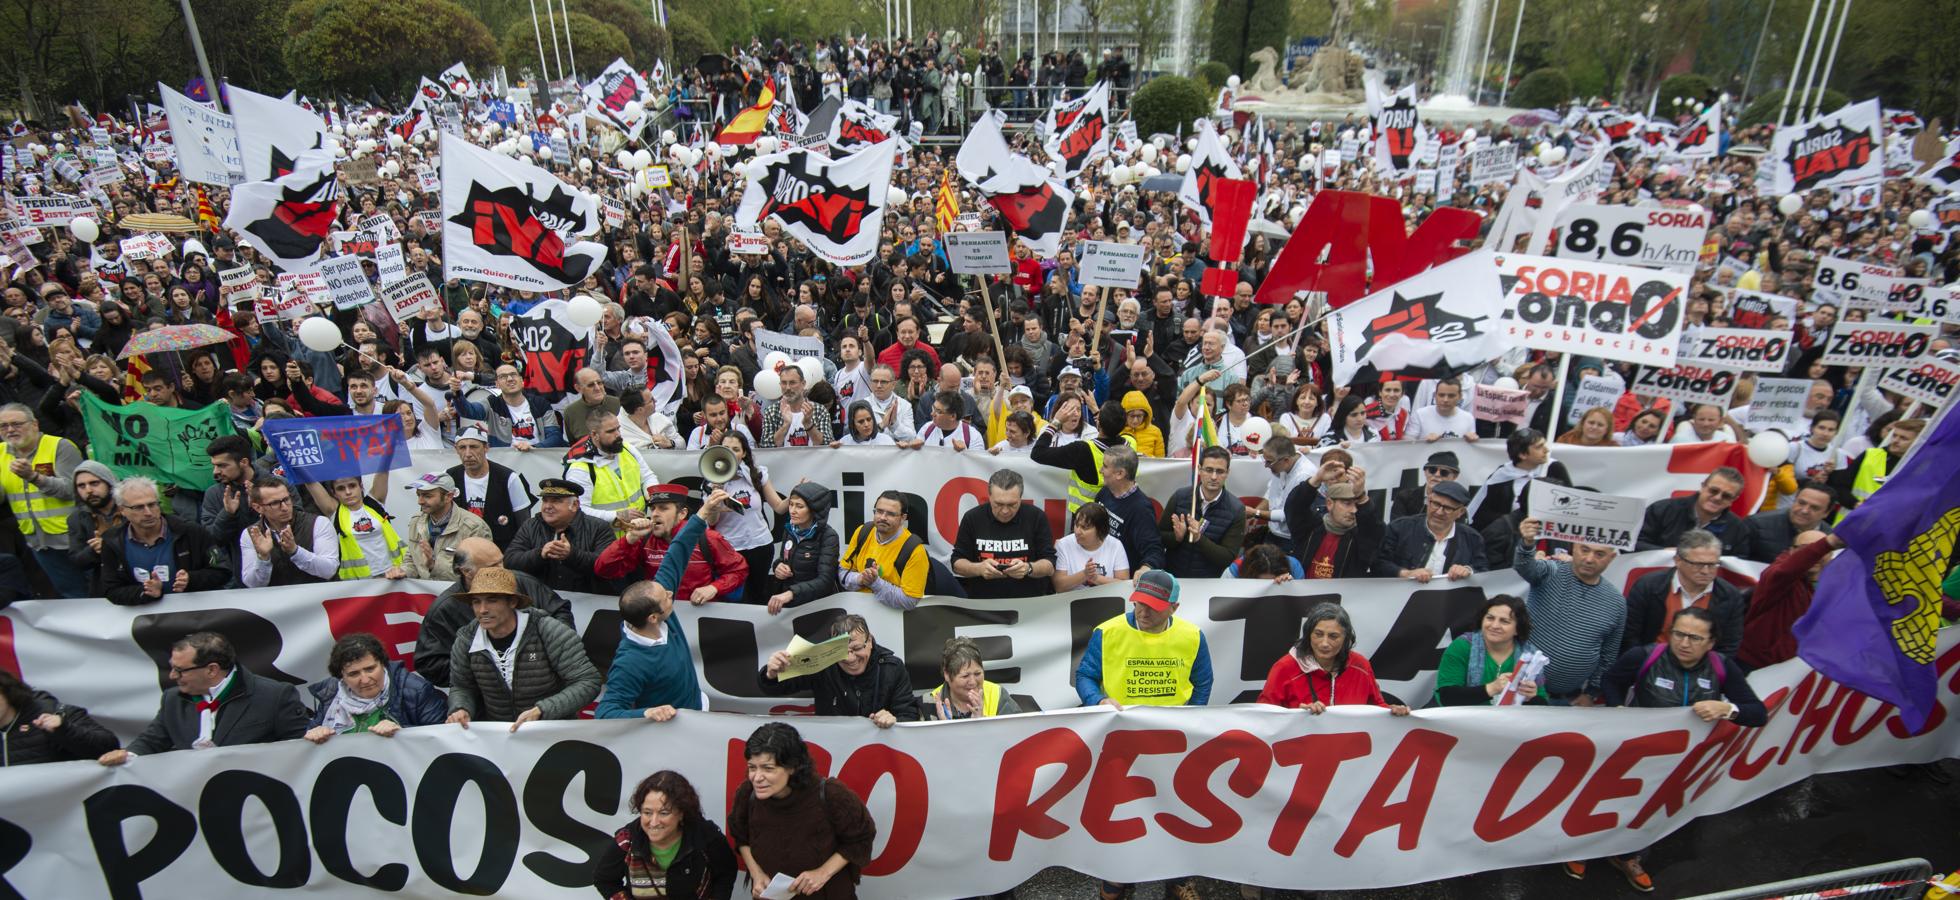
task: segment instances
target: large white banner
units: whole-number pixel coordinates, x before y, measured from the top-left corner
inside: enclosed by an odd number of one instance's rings
[[[1658,366],[1673,365],[1678,346],[1690,274],[1581,260],[1499,254],[1497,264],[1506,288],[1504,322],[1498,333],[1512,343],[1535,348]]]
[[[875,255],[890,192],[892,170],[899,142],[890,139],[836,160],[800,147],[754,159],[747,170],[747,184],[734,220],[739,226],[759,228],[762,221],[773,216],[790,233],[814,253],[835,265],[860,266]]]
[[[238,183],[243,179],[243,160],[237,128],[232,117],[204,104],[199,103],[159,82],[158,87],[170,128],[170,135],[179,171],[189,181],[226,186]]]
[[[1880,102],[1874,98],[1776,130],[1773,138],[1770,159],[1774,180],[1773,190],[1779,195],[1874,181],[1884,176],[1884,142]]]
[[[321,118],[291,102],[251,91],[235,85],[227,85],[226,94],[236,125],[243,181],[258,182],[276,179],[285,171],[291,171],[302,151],[326,148],[327,130]],[[173,140],[177,139],[173,123]]]
[[[1730,809],[1817,773],[1935,760],[1960,753],[1960,725],[1952,720],[1955,629],[1940,638],[1941,706],[1919,736],[1906,736],[1893,709],[1833,683],[1794,661],[1754,673],[1750,681],[1771,712],[1764,728],[1702,722],[1686,710],[1439,708],[1396,719],[1379,709],[1340,707],[1319,716],[1274,708],[1089,710],[875,729],[867,720],[797,719],[822,770],[864,797],[879,829],[860,897],[930,900],[1006,891],[1048,865],[1131,882],[1195,874],[1289,889],[1364,889],[1641,849],[1696,817]],[[393,738],[341,736],[320,747],[300,742],[152,755],[111,770],[86,761],[0,770],[0,824],[11,848],[0,877],[23,896],[86,898],[181,894],[191,885],[200,898],[259,897],[267,887],[310,888],[310,896],[371,896],[376,889],[418,896],[458,893],[520,897],[590,896],[593,858],[631,817],[623,800],[640,777],[669,768],[690,779],[709,817],[722,822],[743,772],[742,742],[762,720],[726,714],[685,712],[671,722],[537,722],[516,733],[487,724],[410,729]]]
[[[25,601],[0,612],[0,636],[12,634],[12,660],[0,654],[0,664],[68,703],[82,706],[127,740],[156,714],[170,643],[188,633],[207,629],[232,636],[248,669],[295,684],[326,678],[326,658],[334,639],[359,631],[377,635],[395,659],[411,665],[419,623],[446,583],[376,580],[265,591],[216,591],[177,596],[139,607],[115,606],[104,600]],[[928,599],[908,613],[881,606],[864,594],[841,594],[773,615],[758,605],[723,603],[675,608],[696,649],[696,672],[714,710],[760,713],[811,710],[809,701],[765,697],[757,685],[756,670],[797,634],[821,640],[832,620],[848,612],[864,616],[875,638],[909,661],[915,690],[938,685],[937,665],[945,639],[966,635],[987,648],[991,676],[1030,709],[1065,709],[1080,705],[1073,687],[1073,671],[1094,626],[1123,612],[1130,585],[1123,583],[1066,594],[1014,600]],[[1305,615],[1320,602],[1342,602],[1354,620],[1358,651],[1368,656],[1384,689],[1417,707],[1427,704],[1442,647],[1473,628],[1486,595],[1526,593],[1523,579],[1506,569],[1457,582],[1356,579],[1290,582],[1183,579],[1178,614],[1204,630],[1213,663],[1212,706],[1256,699],[1269,669],[1297,639]],[[620,640],[616,597],[570,594],[574,620],[588,655],[603,673]],[[1622,590],[1640,576],[1670,564],[1669,550],[1622,556],[1607,575]],[[1727,578],[1747,586],[1763,566],[1730,559]]]
[[[446,278],[475,280],[528,291],[555,291],[578,284],[600,267],[607,249],[604,244],[578,238],[595,235],[600,227],[599,205],[593,195],[572,187],[543,168],[495,154],[461,140],[443,140],[441,152],[443,254]]]

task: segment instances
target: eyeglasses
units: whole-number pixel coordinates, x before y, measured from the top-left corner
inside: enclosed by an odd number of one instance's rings
[[[1453,513],[1461,511],[1463,507],[1448,503],[1439,503],[1433,500],[1426,501],[1426,505],[1434,509],[1448,513]]]
[[[1688,633],[1677,630],[1671,630],[1670,637],[1675,640],[1678,640],[1690,645],[1698,645],[1706,642],[1710,640],[1710,636]]]
[[[274,499],[261,501],[259,505],[269,508],[274,508],[291,505],[292,501],[291,495]]]
[[[1702,489],[1710,498],[1718,500],[1733,500],[1739,496],[1739,491],[1705,486]]]
[[[173,677],[180,676],[189,672],[199,670],[215,664],[213,663],[208,663],[183,667],[179,667],[172,664],[169,668],[170,672]]]
[[[1692,567],[1699,569],[1711,569],[1720,565],[1719,560],[1704,562],[1691,560],[1677,554],[1676,559],[1679,564]]]

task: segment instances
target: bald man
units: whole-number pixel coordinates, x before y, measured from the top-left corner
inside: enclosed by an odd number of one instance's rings
[[[416,672],[440,687],[450,686],[449,658],[457,633],[475,617],[469,603],[456,599],[455,594],[469,591],[469,585],[477,573],[486,568],[502,568],[503,552],[495,542],[481,538],[465,538],[454,549],[459,580],[437,597],[422,621],[414,655]],[[531,574],[512,570],[519,591],[531,599],[533,608],[560,621],[568,627],[574,627],[569,603]]]

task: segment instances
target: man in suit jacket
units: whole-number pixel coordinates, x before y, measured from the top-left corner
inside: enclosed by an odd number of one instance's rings
[[[1457,481],[1441,481],[1430,492],[1424,513],[1395,519],[1387,527],[1373,566],[1373,574],[1378,577],[1397,577],[1427,583],[1433,578],[1461,579],[1488,569],[1482,535],[1460,519],[1470,499],[1469,491]],[[1443,545],[1440,555],[1436,552],[1439,544]]]
[[[238,666],[232,645],[224,636],[210,632],[196,632],[173,643],[169,659],[176,690],[165,693],[157,716],[126,748],[109,751],[98,759],[103,766],[123,765],[132,756],[180,750],[274,742],[302,737],[309,717],[294,687],[256,675]]]
[[[1719,577],[1719,563],[1723,552],[1721,540],[1705,530],[1692,529],[1682,534],[1675,550],[1675,566],[1640,577],[1627,592],[1627,615],[1621,651],[1666,642],[1675,612],[1690,606],[1705,608],[1718,621],[1716,651],[1733,658],[1742,642],[1748,603],[1738,588]]]

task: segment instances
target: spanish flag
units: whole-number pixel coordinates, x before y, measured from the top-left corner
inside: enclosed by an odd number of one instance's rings
[[[762,134],[768,121],[769,113],[775,100],[775,91],[772,78],[765,83],[757,103],[737,114],[731,121],[715,138],[715,143],[724,145],[744,145],[752,143]]]
[[[952,170],[950,166],[942,175],[942,180],[937,196],[935,210],[937,231],[943,235],[951,232],[959,213],[957,194],[953,186],[952,177]]]

